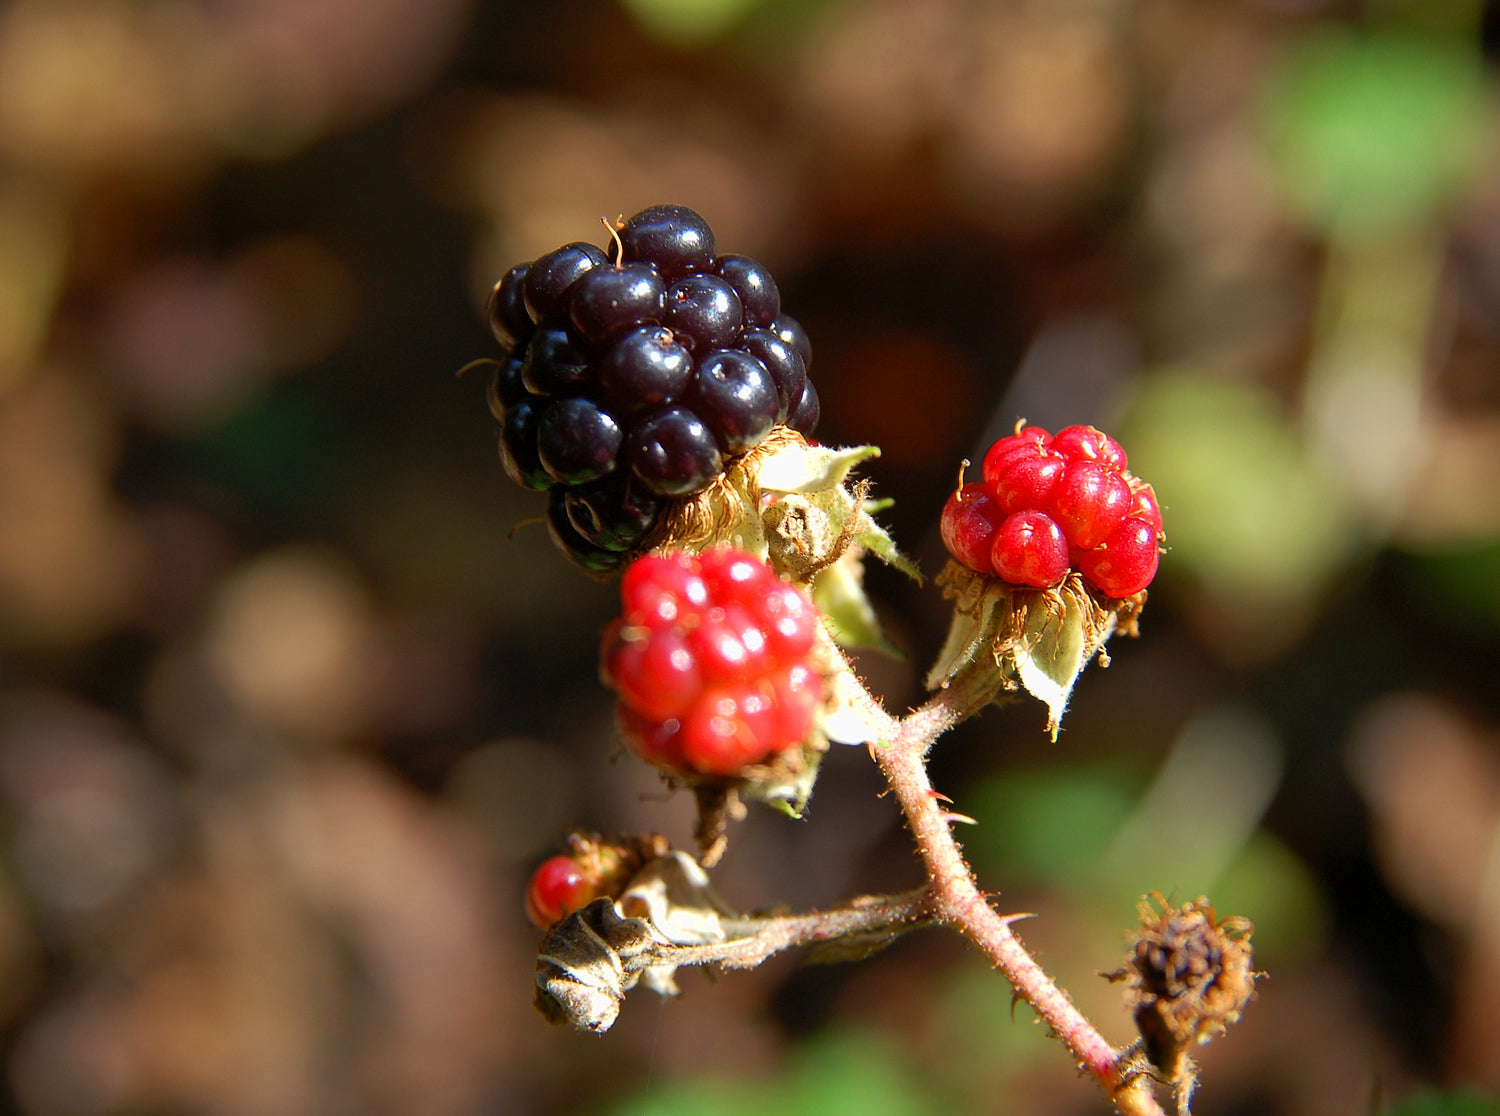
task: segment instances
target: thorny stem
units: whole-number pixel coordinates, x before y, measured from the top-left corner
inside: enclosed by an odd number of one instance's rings
[[[927,870],[933,915],[955,927],[980,948],[1079,1062],[1100,1083],[1123,1116],[1164,1116],[1143,1076],[1128,1074],[1123,1059],[1026,950],[1010,926],[1022,916],[999,914],[975,880],[950,827],[953,816],[944,810],[945,798],[932,787],[926,767],[926,756],[938,736],[984,707],[998,692],[993,670],[963,672],[920,707],[901,719],[892,718],[860,683],[854,700],[874,740],[871,752],[897,798]],[[842,653],[835,651],[851,678],[856,677]]]

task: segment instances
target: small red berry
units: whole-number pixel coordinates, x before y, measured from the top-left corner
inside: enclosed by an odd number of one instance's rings
[[[769,654],[778,661],[788,662],[798,660],[806,656],[815,643],[818,621],[816,610],[806,596],[793,586],[778,582],[766,589],[755,603],[748,606],[764,631]]]
[[[1069,465],[1052,494],[1051,514],[1073,546],[1086,550],[1097,546],[1124,521],[1131,507],[1133,498],[1128,485],[1120,473],[1100,460],[1078,460]]]
[[[823,679],[804,664],[792,665],[782,674],[772,676],[771,683],[777,698],[778,733],[782,736],[801,740],[811,731],[817,711],[823,700]]]
[[[990,554],[996,530],[1005,517],[1004,512],[984,484],[967,484],[950,496],[943,509],[940,521],[940,530],[944,542],[953,557],[970,569],[982,574],[994,573]]]
[[[617,711],[621,735],[628,748],[646,762],[665,767],[680,768],[686,765],[681,743],[681,720],[675,717],[658,720],[637,712],[622,702]]]
[[[680,715],[702,687],[701,673],[694,654],[681,632],[668,628],[653,632],[645,628],[626,631],[622,620],[617,619],[606,632],[603,671],[605,681],[634,709],[657,720]]]
[[[626,570],[621,582],[621,595],[624,614],[633,617],[635,622],[654,628],[673,623],[681,614],[701,607],[707,602],[707,588],[697,567],[686,553],[649,554],[640,558]]]
[[[545,929],[595,899],[594,886],[574,858],[559,854],[543,862],[532,875],[525,897],[525,908],[529,919],[535,926]]]
[[[995,442],[985,455],[982,468],[985,483],[965,485],[946,502],[940,523],[943,540],[955,559],[972,570],[1019,585],[1049,588],[1061,584],[1071,566],[1102,592],[1115,597],[1130,596],[1146,587],[1156,572],[1164,534],[1161,510],[1151,486],[1128,472],[1126,451],[1113,438],[1093,426],[1073,425],[1052,434],[1038,427],[1025,427]]]
[[[1075,425],[1061,430],[1052,438],[1051,449],[1071,461],[1094,460],[1106,465],[1118,472],[1124,472],[1128,463],[1126,453],[1117,441],[1093,426]]]
[[[1062,582],[1069,570],[1069,545],[1061,529],[1049,516],[1039,511],[1020,511],[1004,520],[996,533],[992,550],[992,561],[997,576],[1013,584],[1038,588],[1050,588]]]
[[[711,607],[704,612],[698,624],[688,633],[687,640],[705,678],[710,681],[726,681],[763,673],[767,658],[765,633],[743,606],[732,601],[721,607]]]
[[[702,577],[710,597],[721,602],[753,603],[768,586],[779,581],[765,564],[740,551],[725,547],[702,552],[698,557]]]
[[[1128,480],[1132,495],[1132,503],[1129,518],[1133,520],[1138,519],[1150,523],[1158,536],[1162,536],[1164,532],[1162,514],[1153,489],[1149,483],[1130,476]]]
[[[1131,596],[1147,587],[1156,574],[1159,562],[1157,530],[1147,520],[1132,518],[1121,525],[1099,546],[1080,555],[1078,561],[1080,572],[1099,589],[1110,597],[1123,598]]]
[[[741,684],[704,690],[687,714],[682,725],[682,744],[684,755],[691,756],[693,768],[705,774],[729,776],[748,765],[760,762],[770,754],[769,723],[769,700],[754,687]]]
[[[1068,466],[1068,462],[1061,455],[1048,451],[1040,455],[1013,455],[1004,462],[999,471],[995,483],[987,485],[997,498],[1002,509],[1008,514],[1026,510],[1047,507]]]
[[[1013,459],[1029,456],[1040,456],[1050,448],[1051,437],[1045,429],[1033,426],[1023,428],[1013,435],[997,440],[986,453],[981,470],[984,483],[992,489],[996,488],[999,474]]]

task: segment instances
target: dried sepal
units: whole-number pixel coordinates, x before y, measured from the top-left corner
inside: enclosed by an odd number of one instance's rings
[[[550,1022],[602,1034],[616,1022],[625,993],[640,980],[640,968],[630,964],[666,940],[646,919],[622,917],[611,898],[601,897],[556,924],[545,936],[538,953],[535,1006]]]
[[[713,944],[727,940],[721,921],[735,914],[714,892],[704,868],[683,852],[675,851],[648,862],[631,882],[617,903],[619,911],[627,917],[644,919],[669,944],[680,946]],[[680,994],[674,979],[676,964],[646,966],[641,972],[641,983],[659,994],[675,996]]]
[[[617,902],[602,897],[557,924],[544,940],[538,957],[536,1006],[551,1021],[595,1033],[607,1032],[618,1016],[625,994],[640,983],[664,995],[678,995],[674,972],[680,965],[716,965],[733,969],[753,968],[783,951],[800,946],[810,947],[809,962],[825,963],[865,958],[909,931],[934,923],[930,892],[925,887],[894,895],[861,897],[839,907],[806,913],[736,916],[715,894],[702,867],[679,851],[650,862]]]
[[[670,502],[642,548],[698,551],[719,545],[731,544],[769,562],[782,577],[805,585],[852,547],[867,551],[921,580],[915,566],[898,551],[887,532],[874,520],[865,485],[851,485],[851,470],[862,461],[879,455],[877,446],[835,448],[809,445],[797,431],[779,425],[757,446],[739,458],[702,492]]]
[[[647,862],[666,854],[670,848],[669,840],[661,834],[628,834],[608,841],[599,834],[578,830],[567,837],[568,853],[589,880],[593,881],[596,894],[617,898]]]

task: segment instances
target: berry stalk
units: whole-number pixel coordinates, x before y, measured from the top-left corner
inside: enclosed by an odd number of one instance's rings
[[[979,887],[950,827],[955,816],[944,809],[946,798],[932,787],[926,768],[926,755],[939,735],[984,707],[995,694],[977,672],[967,672],[903,719],[892,718],[862,686],[855,702],[875,739],[870,751],[895,795],[912,832],[928,876],[933,915],[959,930],[981,949],[1085,1069],[1095,1077],[1123,1116],[1164,1116],[1141,1075],[1131,1075],[1117,1052],[1026,950],[1010,926],[1022,916],[999,914]]]

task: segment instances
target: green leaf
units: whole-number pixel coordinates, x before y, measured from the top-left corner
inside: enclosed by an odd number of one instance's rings
[[[1268,146],[1287,194],[1304,215],[1331,237],[1346,242],[1367,242],[1403,234],[1435,218],[1474,181],[1493,142],[1493,126],[1483,96],[1483,73],[1477,53],[1465,42],[1429,35],[1337,32],[1308,37],[1272,79],[1263,112]]]
[[[1459,1089],[1441,1092],[1431,1089],[1418,1091],[1390,1111],[1390,1116],[1500,1116],[1500,1097],[1468,1089]]]
[[[1119,763],[1075,763],[1015,772],[988,780],[967,795],[959,808],[979,819],[980,825],[966,832],[965,846],[982,874],[1017,882],[1062,883],[1082,896],[1097,888],[1101,862],[1132,809],[1142,784],[1142,773]]]
[[[647,33],[661,41],[681,47],[696,46],[709,41],[726,32],[748,12],[760,4],[763,0],[623,0],[624,6]]]
[[[920,585],[924,580],[920,570],[913,562],[900,552],[886,530],[871,517],[872,505],[868,503],[860,512],[860,528],[855,542],[884,562],[905,574]]]

